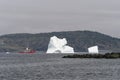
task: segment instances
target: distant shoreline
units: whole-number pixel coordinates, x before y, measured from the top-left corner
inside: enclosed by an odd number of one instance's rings
[[[103,58],[108,59],[113,59],[120,58],[120,53],[106,53],[104,54],[74,54],[61,57],[64,58],[94,58],[99,59]]]

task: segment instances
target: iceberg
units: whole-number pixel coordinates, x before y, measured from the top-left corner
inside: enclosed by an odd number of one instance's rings
[[[93,47],[89,47],[88,50],[89,53],[94,53],[92,54],[96,53],[99,53],[98,46],[91,46]]]
[[[48,45],[48,49],[46,53],[74,53],[74,49],[71,47],[67,45],[67,41],[66,38],[61,39],[56,37],[57,36],[54,36],[50,38],[50,41]]]

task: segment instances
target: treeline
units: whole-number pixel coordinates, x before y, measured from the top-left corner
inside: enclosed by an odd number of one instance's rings
[[[99,49],[103,50],[107,50],[116,49],[120,48],[120,39],[115,38],[108,36],[107,35],[96,32],[88,31],[69,31],[65,32],[57,32],[47,33],[31,34],[24,33],[20,34],[11,34],[0,36],[0,51],[18,51],[22,50],[26,47],[28,46],[33,49],[40,51],[46,51],[47,49],[50,38],[50,37],[55,36],[59,37],[60,38],[66,38],[68,42],[68,45],[72,47],[73,47],[76,52],[87,51],[87,48],[91,46],[98,45],[99,47]]]

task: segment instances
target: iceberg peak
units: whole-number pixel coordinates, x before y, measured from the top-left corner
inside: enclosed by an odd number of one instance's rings
[[[46,53],[74,53],[74,49],[71,47],[67,45],[67,41],[66,38],[61,39],[56,37],[57,36],[54,36],[50,38],[50,41],[48,45],[48,49]]]

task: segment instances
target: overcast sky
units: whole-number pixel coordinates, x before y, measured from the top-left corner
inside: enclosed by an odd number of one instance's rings
[[[115,37],[119,37],[120,39],[120,0],[0,0],[0,35],[4,34],[17,33],[36,33],[47,32],[58,31],[85,30],[89,30],[96,31],[110,35]]]

